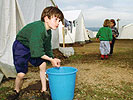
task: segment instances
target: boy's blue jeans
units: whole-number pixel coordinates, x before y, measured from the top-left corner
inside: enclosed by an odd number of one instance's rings
[[[47,61],[42,59],[38,57],[39,58],[31,58],[30,49],[25,46],[22,44],[17,40],[16,39],[13,45],[13,57],[14,63],[17,73],[20,73],[21,72],[26,74],[28,71],[28,63],[29,61],[32,65],[36,66],[40,66],[43,62],[49,62]]]

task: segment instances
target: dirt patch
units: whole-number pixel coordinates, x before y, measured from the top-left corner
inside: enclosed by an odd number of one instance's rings
[[[64,57],[63,55],[58,49],[54,50],[54,56],[62,60],[62,66],[69,66],[77,68],[78,70],[76,78],[75,95],[74,100],[126,100],[131,100],[133,97],[133,68],[133,40],[117,40],[115,44],[113,56],[110,56],[108,60],[100,60],[99,46],[99,42],[93,41],[95,42],[79,45],[74,46],[75,54],[69,58]],[[33,66],[29,67],[29,71],[26,76],[24,80],[24,84],[22,88],[22,93],[20,97],[21,99],[19,100],[41,100],[39,92],[41,88],[41,86],[38,67],[31,67]],[[6,96],[7,96],[12,92],[10,92],[14,87],[14,80],[16,79],[4,79],[1,84],[0,87],[0,98],[2,100],[6,100]],[[46,68],[50,68],[51,66],[50,65]]]
[[[101,68],[100,63],[96,64],[89,64],[88,66],[88,63],[81,64],[77,64],[73,63],[74,64],[68,64],[65,66],[72,66],[77,68],[78,70],[77,77],[77,81],[80,85],[80,83],[85,83],[89,85],[96,85],[101,84],[105,86],[106,85],[112,85],[116,86],[121,84],[122,81],[126,82],[130,82],[133,83],[133,70],[129,69],[119,68],[121,67],[114,68],[116,67],[109,68],[111,67],[104,67],[106,66],[102,67]]]

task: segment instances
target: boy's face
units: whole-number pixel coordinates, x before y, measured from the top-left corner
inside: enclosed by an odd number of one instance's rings
[[[49,19],[48,17],[47,21],[46,21],[49,28],[49,29],[53,29],[53,30],[57,29],[59,25],[60,19],[54,16],[53,16]]]
[[[110,24],[111,29],[114,25],[114,23],[112,21]]]

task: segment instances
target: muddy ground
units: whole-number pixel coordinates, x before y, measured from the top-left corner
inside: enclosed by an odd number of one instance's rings
[[[61,59],[62,61],[62,66],[71,66],[77,68],[78,70],[76,78],[75,93],[74,100],[133,100],[133,40],[116,40],[114,51],[113,55],[108,58],[110,59],[105,60],[101,60],[100,57],[99,46],[99,42],[98,42],[94,40],[93,39],[91,43],[70,45],[68,46],[73,46],[75,51],[75,55],[74,55],[69,58],[64,57],[61,53],[57,50],[54,51],[55,56]],[[39,93],[40,93],[41,85],[39,75],[39,69],[36,67],[29,66],[29,71],[26,76],[24,80],[24,84],[23,85],[21,94],[19,98],[21,98],[18,100],[42,100]],[[12,90],[14,86],[14,80],[16,79],[7,79],[5,78],[2,82],[0,86],[0,100],[7,100],[7,98],[11,93],[12,95]],[[49,69],[52,66],[48,66]]]

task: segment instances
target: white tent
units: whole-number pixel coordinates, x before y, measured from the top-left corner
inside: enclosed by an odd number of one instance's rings
[[[0,79],[2,79],[3,75],[1,75],[1,71],[7,78],[10,77],[16,77],[16,73],[15,68],[13,64],[12,47],[12,45],[15,39],[16,35],[21,28],[26,24],[36,20],[39,20],[41,16],[41,13],[44,8],[49,5],[54,5],[52,0],[0,0],[0,77],[1,77]],[[54,32],[53,44],[54,48],[57,48],[59,44],[58,38],[58,34],[55,32]],[[56,35],[56,39],[55,37]]]
[[[120,28],[119,32],[120,32],[118,39],[133,39],[133,23],[131,24],[129,24]]]
[[[84,42],[85,40],[89,40],[88,35],[87,35],[85,27],[84,22],[83,14],[82,14],[81,10],[74,10],[72,11],[64,11],[63,13],[65,18],[69,23],[69,25],[64,27],[65,41],[65,43],[71,43],[80,42]],[[59,29],[59,42],[62,43],[63,43],[63,39],[62,28],[63,26],[60,22]]]
[[[86,29],[86,32],[90,39],[91,38],[95,38],[96,36],[96,34],[97,32]]]

